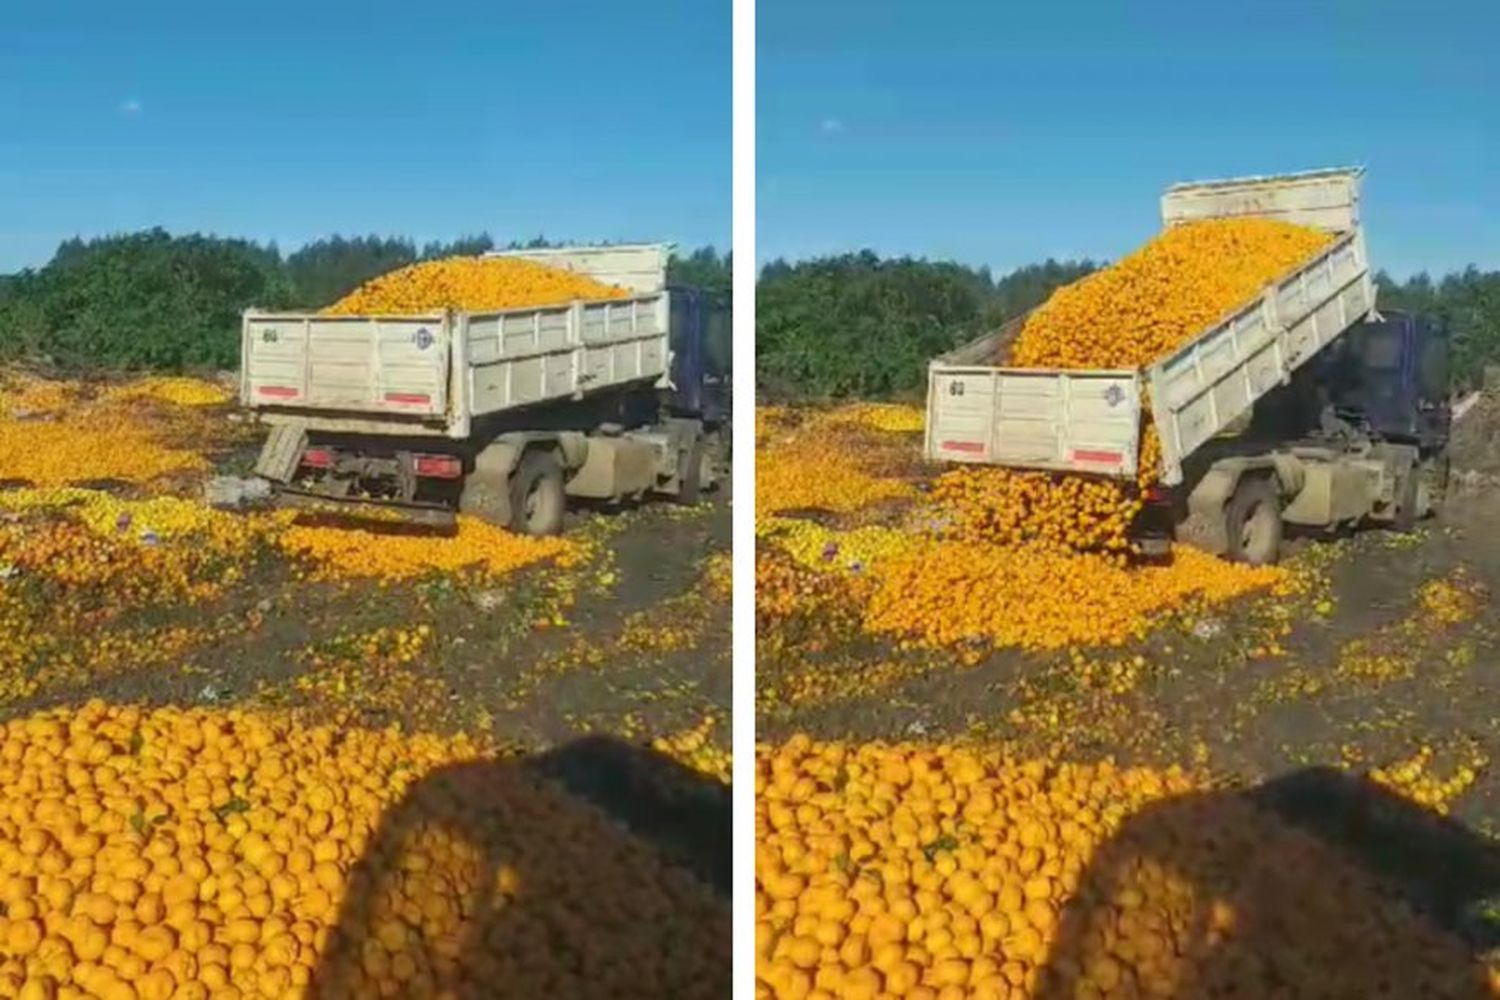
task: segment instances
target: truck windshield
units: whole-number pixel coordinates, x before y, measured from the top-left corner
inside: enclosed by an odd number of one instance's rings
[[[1368,369],[1378,371],[1395,371],[1401,368],[1401,331],[1399,327],[1391,325],[1368,327],[1361,346],[1362,364]]]

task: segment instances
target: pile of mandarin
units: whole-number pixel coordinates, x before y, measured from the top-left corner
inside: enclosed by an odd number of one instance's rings
[[[1027,318],[1004,363],[1022,368],[1131,369],[1147,365],[1176,349],[1332,239],[1327,233],[1274,220],[1230,219],[1197,222],[1170,228],[1116,263],[1058,290]],[[955,470],[940,498],[955,503],[964,527],[998,543],[1039,540],[1081,549],[1118,550],[1139,507],[1138,492],[1115,480],[1083,484],[1074,476],[989,468]],[[1137,486],[1146,487],[1156,480],[1160,451],[1154,428],[1148,421],[1143,429]]]
[[[575,300],[595,300],[625,297],[626,291],[584,275],[519,258],[507,257],[454,257],[412,264],[372,279],[322,311],[328,315],[401,314],[423,314],[449,309],[480,312],[566,303]]]
[[[756,990],[762,998],[884,998],[1020,1000],[1031,997],[1468,997],[1497,995],[1492,976],[1464,947],[1385,893],[1344,854],[1282,821],[1243,793],[1215,789],[1183,771],[1013,759],[996,752],[945,745],[819,743],[799,735],[778,746],[758,746],[756,761]]]
[[[340,725],[308,725],[289,714],[110,706],[93,702],[13,720],[0,728],[0,905],[0,996],[150,999],[219,997],[666,996],[722,996],[730,933],[727,907],[691,875],[666,863],[593,806],[463,736],[446,738]]]

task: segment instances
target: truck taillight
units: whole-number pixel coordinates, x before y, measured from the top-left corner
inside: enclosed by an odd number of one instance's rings
[[[1072,458],[1075,463],[1112,465],[1120,465],[1124,459],[1124,455],[1118,451],[1090,449],[1073,449]]]
[[[437,478],[453,479],[460,478],[462,474],[462,463],[457,457],[445,455],[431,454],[419,454],[414,456],[414,471],[419,476]]]
[[[386,392],[384,396],[385,402],[401,405],[430,405],[431,401],[430,395],[425,393]]]
[[[1144,491],[1144,498],[1147,503],[1156,504],[1169,504],[1171,500],[1170,492],[1165,488],[1159,485],[1148,486]]]
[[[330,468],[333,463],[333,454],[331,450],[319,448],[309,448],[304,451],[302,458],[302,464],[317,468]]]

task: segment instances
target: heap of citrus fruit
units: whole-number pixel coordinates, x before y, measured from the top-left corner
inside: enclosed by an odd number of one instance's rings
[[[1076,645],[1116,645],[1141,637],[1167,614],[1220,604],[1250,592],[1297,586],[1298,578],[1284,567],[1253,567],[1228,563],[1192,547],[1178,547],[1170,564],[1129,567],[1122,556],[1087,552],[1065,554],[1036,547],[1002,548],[959,541],[925,545],[883,563],[864,615],[869,630],[914,638],[932,646],[975,645],[981,648],[1011,646],[1041,650]]]
[[[1168,229],[1122,260],[1058,290],[1026,319],[1005,363],[1021,368],[1130,369],[1149,364],[1178,347],[1331,240],[1327,233],[1278,221],[1252,218],[1200,221]],[[946,499],[957,502],[969,528],[979,527],[998,541],[1039,537],[1081,549],[1120,547],[1140,504],[1135,491],[1113,480],[1082,485],[1073,477],[1004,469],[957,471]],[[1159,445],[1149,421],[1142,436],[1139,486],[1150,485],[1158,477]]]
[[[760,998],[924,998],[1310,996],[1482,996],[1487,976],[1461,946],[1382,893],[1341,854],[1285,824],[1238,793],[1212,790],[1184,771],[1015,760],[996,753],[937,745],[848,745],[796,737],[781,745],[758,747],[756,763],[756,981]]]
[[[495,758],[465,737],[442,738],[337,725],[307,725],[286,714],[120,707],[94,703],[13,720],[0,729],[0,904],[0,996],[117,998],[226,997],[354,996],[721,996],[730,922],[724,906],[688,874],[671,867],[595,809],[513,762]]]
[[[468,516],[459,515],[455,534],[418,533],[402,530],[385,532],[342,521],[336,524],[299,521],[290,524],[276,537],[283,551],[310,561],[316,578],[373,578],[396,581],[436,572],[453,573],[468,570],[495,577],[552,558],[565,567],[582,562],[586,546],[567,538],[522,536]]]
[[[515,257],[454,257],[412,264],[372,279],[322,311],[327,315],[418,314],[450,309],[480,312],[564,303],[575,300],[595,300],[625,297],[626,291],[587,276]]]
[[[148,485],[158,480],[204,473],[210,466],[202,451],[212,450],[225,436],[224,430],[196,412],[176,415],[178,419],[169,419],[177,405],[152,397],[132,397],[119,390],[85,399],[76,383],[14,377],[0,387],[0,481],[8,480],[38,487],[55,487],[101,479]],[[196,434],[195,447],[188,447],[179,439]]]

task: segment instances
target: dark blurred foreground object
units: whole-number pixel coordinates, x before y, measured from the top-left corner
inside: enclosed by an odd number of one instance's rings
[[[730,995],[731,922],[727,891],[730,853],[729,790],[652,751],[602,737],[592,737],[524,761],[480,761],[443,768],[425,777],[381,821],[351,877],[338,922],[313,981],[314,997],[675,998],[721,998]]]
[[[1119,996],[1171,997],[1470,998],[1500,996],[1482,955],[1495,940],[1492,926],[1477,918],[1500,883],[1500,858],[1492,844],[1455,822],[1435,816],[1367,780],[1329,767],[1297,772],[1253,789],[1212,792],[1163,800],[1126,819],[1117,834],[1095,852],[1064,910],[1034,995],[1044,998]]]

